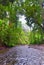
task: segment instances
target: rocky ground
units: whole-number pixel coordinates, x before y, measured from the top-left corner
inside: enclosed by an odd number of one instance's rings
[[[4,50],[4,53],[0,53],[0,65],[44,65],[44,46],[43,45],[41,46],[36,46],[38,45],[33,46],[23,45],[25,46],[21,45],[23,46],[16,46],[9,49],[5,52]],[[6,48],[5,47],[5,49],[6,49]],[[0,49],[0,51],[1,51],[1,50]]]

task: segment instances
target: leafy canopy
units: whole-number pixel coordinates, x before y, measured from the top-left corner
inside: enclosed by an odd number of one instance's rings
[[[42,28],[40,29],[44,30],[44,23],[42,21],[41,8],[40,3],[39,5],[39,0],[0,0],[0,19],[8,18],[10,22],[15,22],[17,27],[18,17],[19,19],[18,15],[20,14],[21,15],[25,15],[27,23],[31,28],[33,23],[34,25],[33,29],[35,30],[39,28]],[[8,16],[10,17],[7,17],[7,13],[8,11]],[[41,24],[42,24],[42,25],[41,26]]]

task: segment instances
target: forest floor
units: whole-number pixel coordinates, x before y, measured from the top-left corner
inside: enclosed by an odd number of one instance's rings
[[[0,65],[44,65],[44,44],[40,44],[42,45],[28,45],[30,46],[26,45],[21,45],[10,48],[6,48],[4,45],[4,47],[0,47]]]
[[[32,44],[28,46],[32,48],[35,48],[35,49],[42,50],[44,49],[44,44],[37,45],[37,44],[33,45]],[[9,47],[0,45],[0,51],[6,50],[9,49]],[[20,46],[19,44],[18,46]],[[11,48],[11,47],[10,48]]]

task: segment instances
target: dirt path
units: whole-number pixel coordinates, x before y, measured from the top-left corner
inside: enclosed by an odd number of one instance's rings
[[[37,47],[36,45],[36,47],[24,45],[25,46],[17,46],[9,49],[7,52],[0,54],[0,65],[44,65],[44,47],[42,46],[41,45],[42,50],[40,49],[37,49],[40,48],[40,46],[38,46],[38,48]]]

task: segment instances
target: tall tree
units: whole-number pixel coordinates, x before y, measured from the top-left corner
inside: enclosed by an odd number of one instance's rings
[[[42,28],[40,29],[44,30],[44,21],[42,22],[41,8],[38,0],[0,0],[0,18],[2,19],[6,17],[7,19],[7,11],[8,13],[10,22],[15,22],[17,26],[18,19],[18,15],[20,15],[18,14],[25,15],[27,22],[27,23],[31,28],[33,23],[34,25],[33,29],[35,29]]]
[[[27,23],[29,26],[33,26],[31,25],[34,24],[34,29],[36,27],[37,30],[39,26],[40,27],[41,27],[42,30],[44,30],[44,22],[42,20],[41,9],[42,11],[40,3],[38,2],[40,1],[34,0],[24,0],[26,1],[21,4],[23,12],[23,13],[26,17]],[[35,25],[36,25],[36,26],[35,27]]]

